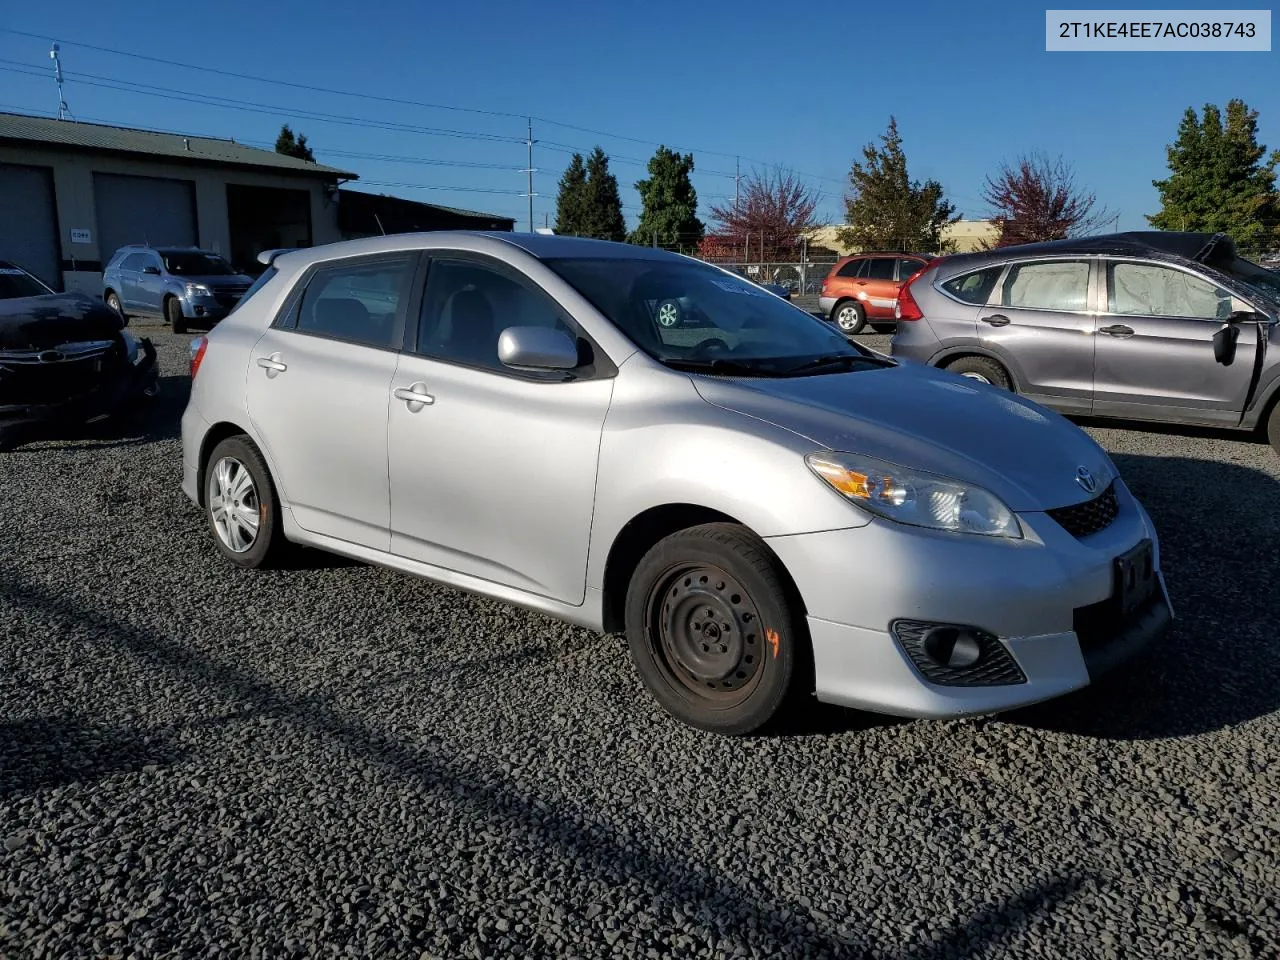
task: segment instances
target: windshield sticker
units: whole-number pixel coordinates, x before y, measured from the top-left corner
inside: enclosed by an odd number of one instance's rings
[[[747,283],[742,283],[735,281],[713,278],[710,282],[729,292],[744,295],[766,297],[770,295],[765,291]]]

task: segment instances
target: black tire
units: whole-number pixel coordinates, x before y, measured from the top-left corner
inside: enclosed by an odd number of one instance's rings
[[[987,357],[975,356],[967,356],[947,363],[944,368],[951,372],[987,382],[991,385],[1006,390],[1012,390],[1012,382],[1010,376],[1000,363]]]
[[[659,542],[640,561],[628,586],[625,614],[626,632],[631,655],[648,690],[668,714],[696,729],[727,735],[755,733],[783,717],[793,698],[812,693],[812,657],[806,626],[798,598],[793,599],[779,562],[760,539],[734,523],[711,523],[680,531]]]
[[[203,496],[206,519],[219,552],[234,564],[249,569],[267,568],[277,565],[288,550],[281,525],[279,499],[268,469],[259,451],[247,436],[238,435],[225,439],[217,444],[205,463]],[[246,470],[253,483],[254,495],[250,508],[256,510],[258,518],[257,534],[246,550],[235,550],[224,540],[215,518],[214,495],[217,467],[225,459],[229,459],[237,466]]]
[[[165,300],[165,315],[173,333],[178,334],[184,334],[188,332],[188,325],[182,311],[181,304],[176,297],[171,297]]]
[[[830,318],[847,337],[860,333],[866,325],[866,316],[864,307],[855,300],[842,300],[833,307]]]
[[[105,299],[107,306],[118,314],[122,320],[127,320],[128,318],[123,309],[122,303],[115,292],[111,291],[107,295]]]
[[[1270,442],[1277,454],[1280,454],[1280,400],[1273,404],[1267,423],[1267,434]]]

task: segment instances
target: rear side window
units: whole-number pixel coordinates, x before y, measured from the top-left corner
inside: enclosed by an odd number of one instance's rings
[[[1074,312],[1084,312],[1087,308],[1090,262],[1083,261],[1057,261],[1017,264],[1012,267],[1002,285],[1001,306]]]
[[[866,275],[868,279],[885,280],[893,280],[895,271],[896,261],[894,258],[872,258],[869,263],[868,271]]]
[[[942,285],[943,289],[955,298],[974,305],[987,303],[1003,269],[1003,266],[995,266],[955,277]]]
[[[865,271],[867,264],[867,260],[862,259],[860,260],[852,260],[848,262],[837,271],[836,276],[846,278],[853,278],[859,276],[861,271],[863,271],[861,275],[865,275]]]
[[[414,257],[406,256],[326,267],[317,271],[309,281],[298,308],[296,327],[298,331],[351,343],[382,348],[395,348],[398,344],[397,321],[402,301],[406,298]]]

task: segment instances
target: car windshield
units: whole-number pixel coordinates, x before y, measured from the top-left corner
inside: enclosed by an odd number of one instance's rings
[[[17,267],[6,264],[0,264],[0,299],[10,299],[41,296],[49,295],[52,291],[41,282]]]
[[[180,276],[203,276],[230,275],[234,272],[229,264],[219,256],[200,252],[175,252],[163,254],[166,269],[168,273]]]
[[[851,343],[829,325],[741,277],[703,263],[644,259],[567,258],[546,260],[547,265],[586,298],[638,346],[656,360],[676,368],[734,375],[787,376],[894,365]]]
[[[1280,309],[1280,274],[1238,256],[1226,262],[1216,262],[1211,265],[1225,275],[1243,283],[1267,300],[1270,307]]]

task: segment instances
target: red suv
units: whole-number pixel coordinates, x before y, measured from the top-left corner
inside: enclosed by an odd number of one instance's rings
[[[823,282],[819,300],[819,309],[847,335],[861,332],[869,321],[876,331],[890,331],[895,326],[895,312],[899,291],[904,283],[926,266],[931,257],[924,255],[897,253],[861,253],[839,259]]]

